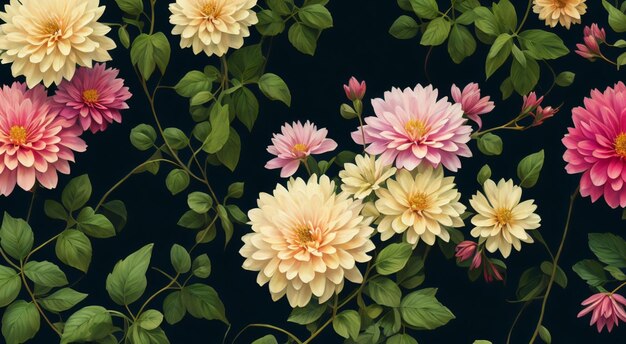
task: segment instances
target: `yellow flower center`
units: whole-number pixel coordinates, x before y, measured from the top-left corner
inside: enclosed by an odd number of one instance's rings
[[[554,0],[554,4],[557,8],[561,9],[566,7],[569,2],[569,0]]]
[[[626,133],[620,133],[616,138],[614,142],[615,150],[615,151],[620,157],[625,158],[626,158]]]
[[[207,17],[215,17],[218,11],[217,10],[217,4],[212,0],[208,0],[204,5],[201,10],[201,13]]]
[[[405,129],[407,133],[411,139],[416,140],[420,139],[428,132],[428,128],[426,127],[425,123],[419,120],[409,120],[405,125]]]
[[[414,195],[409,199],[409,205],[411,209],[415,212],[419,212],[424,210],[428,208],[429,206],[429,200],[427,195],[423,193],[418,193]]]
[[[497,224],[503,226],[510,223],[512,219],[512,212],[510,209],[506,208],[500,208],[495,210],[495,215]]]
[[[25,128],[19,125],[15,125],[10,128],[9,138],[11,142],[15,145],[22,145],[26,143],[27,136],[27,132]]]
[[[311,231],[308,227],[304,226],[295,229],[295,233],[297,242],[301,245],[305,245],[312,241],[313,241],[313,239]]]
[[[303,153],[307,151],[308,149],[308,148],[305,144],[299,143],[295,145],[294,145],[292,149],[292,152],[295,153]]]
[[[85,90],[82,95],[84,102],[92,104],[98,102],[99,98],[99,95],[97,90],[95,89],[87,89],[89,90]]]

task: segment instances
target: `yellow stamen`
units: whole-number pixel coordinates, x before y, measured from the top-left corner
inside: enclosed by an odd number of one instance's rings
[[[305,144],[299,143],[295,145],[294,145],[292,149],[292,152],[297,153],[303,153],[307,151],[308,149],[308,148]]]
[[[26,129],[22,126],[18,125],[15,125],[10,128],[9,138],[11,142],[15,145],[22,145],[26,143],[27,137],[27,133]]]
[[[84,102],[92,104],[98,102],[99,98],[99,95],[97,90],[95,89],[87,89],[89,90],[85,90],[82,95]]]
[[[413,119],[408,121],[405,125],[405,129],[407,133],[411,138],[411,139],[416,140],[420,139],[428,132],[428,128],[426,127],[425,123],[419,120],[413,120]]]
[[[497,224],[503,226],[510,223],[512,219],[512,212],[510,209],[504,208],[500,208],[495,210],[495,215]]]
[[[298,244],[305,245],[310,242],[314,240],[313,239],[311,231],[308,227],[304,226],[295,229],[295,233],[297,240]]]
[[[569,2],[568,0],[555,0],[554,3],[554,4],[557,8],[561,9],[565,7],[566,7]]]
[[[202,14],[203,14],[207,17],[213,17],[216,15],[217,11],[217,5],[214,0],[208,0],[204,5],[201,10]]]
[[[427,195],[423,193],[418,193],[414,195],[409,199],[409,205],[411,209],[412,210],[416,212],[422,211],[428,208],[429,206],[429,200]]]
[[[615,151],[620,157],[625,158],[626,158],[626,133],[620,133],[616,138],[614,142],[615,150]]]

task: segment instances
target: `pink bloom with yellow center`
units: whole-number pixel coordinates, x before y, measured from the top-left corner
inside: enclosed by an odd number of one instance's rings
[[[479,86],[477,83],[470,83],[464,87],[463,92],[456,85],[452,84],[451,91],[452,97],[456,103],[461,104],[463,111],[468,118],[478,124],[478,129],[482,128],[482,119],[478,116],[489,113],[495,108],[494,102],[490,100],[490,96],[481,97]]]
[[[122,119],[120,110],[129,109],[126,101],[132,96],[128,88],[124,86],[124,80],[117,77],[120,70],[108,68],[103,64],[97,64],[92,68],[80,67],[71,81],[64,80],[59,86],[53,99],[60,109],[59,115],[71,120],[77,119],[84,131],[89,129],[94,133],[105,130],[110,123],[116,122],[120,123]]]
[[[366,152],[373,155],[380,155],[384,164],[391,164],[395,161],[396,167],[412,170],[423,162],[437,168],[441,164],[449,170],[456,171],[461,167],[459,156],[471,158],[472,154],[467,144],[470,140],[472,128],[465,124],[467,120],[463,116],[463,111],[460,104],[452,104],[445,98],[438,100],[438,91],[431,86],[424,87],[418,84],[414,89],[408,88],[402,90],[395,88],[384,94],[384,99],[373,99],[372,104],[376,115],[364,118],[367,124],[363,127],[365,143],[360,129],[352,133],[352,137],[357,144],[368,144]]]
[[[577,107],[572,110],[574,128],[568,128],[568,132],[562,140],[567,149],[563,157],[567,163],[566,170],[569,174],[583,173],[580,182],[580,192],[582,196],[590,196],[593,203],[602,196],[611,208],[626,207],[626,189],[624,185],[626,181],[626,110],[626,86],[620,81],[614,88],[608,87],[603,93],[596,89],[591,92],[591,98],[584,98],[584,107]]]
[[[26,90],[26,85],[21,83],[15,83],[11,86],[3,86],[0,92],[0,194],[8,196],[14,189],[16,184],[24,190],[31,190],[37,181],[44,187],[50,189],[56,187],[58,180],[57,172],[69,175],[70,171],[69,162],[74,162],[74,152],[82,152],[86,150],[86,143],[78,137],[83,131],[73,121],[58,115],[47,95],[43,86],[39,85],[30,90]]]
[[[281,134],[274,134],[272,141],[273,145],[268,146],[267,151],[277,156],[266,163],[265,168],[270,169],[274,169],[281,168],[281,177],[286,178],[292,176],[297,170],[301,161],[305,160],[311,155],[316,154],[320,154],[332,151],[337,148],[337,144],[334,140],[326,138],[328,131],[324,128],[318,130],[316,126],[308,121],[303,125],[298,121],[291,125],[287,123],[281,127]]]
[[[606,293],[596,293],[582,302],[582,306],[587,306],[576,316],[579,318],[584,316],[591,312],[593,313],[590,321],[590,325],[596,324],[598,332],[601,332],[605,326],[610,333],[614,326],[618,326],[620,320],[626,322],[626,312],[624,308],[626,305],[626,298],[618,294]]]

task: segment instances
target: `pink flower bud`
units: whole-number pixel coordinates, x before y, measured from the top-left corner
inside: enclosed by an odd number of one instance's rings
[[[460,104],[467,118],[477,123],[479,130],[482,126],[482,122],[479,116],[491,112],[495,106],[493,101],[490,101],[490,96],[481,97],[479,86],[477,83],[470,83],[464,87],[462,92],[454,83],[451,88],[451,95],[455,102]]]
[[[597,23],[594,23],[590,26],[586,26],[584,29],[584,35],[587,36],[593,36],[597,41],[601,42],[605,42],[606,40],[606,33],[604,29],[605,28],[600,28]]]
[[[610,333],[615,325],[616,327],[620,320],[626,323],[626,311],[624,307],[626,306],[626,300],[622,295],[611,293],[605,292],[607,293],[596,293],[582,302],[582,306],[586,306],[577,316],[578,318],[582,317],[591,312],[592,314],[590,325],[596,324],[596,328],[600,333],[605,326]]]
[[[595,59],[597,55],[590,50],[585,44],[579,44],[576,44],[577,50],[575,50],[575,53],[586,59],[593,62]]]
[[[477,246],[477,243],[470,241],[463,241],[457,245],[455,249],[457,260],[459,262],[463,262],[473,257],[475,254]]]
[[[478,253],[480,254],[476,254],[472,260],[472,262],[470,266],[470,270],[474,270],[480,268],[480,267],[482,264],[482,253]]]
[[[483,276],[486,282],[490,283],[494,281],[503,281],[504,279],[502,275],[499,271],[497,266],[487,259],[486,263],[484,264],[483,271]]]
[[[359,100],[363,99],[366,92],[366,85],[365,81],[359,82],[355,77],[351,77],[347,85],[343,86],[345,92],[348,99],[352,101]]]
[[[532,115],[533,115],[534,119],[532,126],[538,126],[542,124],[545,120],[554,116],[559,110],[559,108],[554,109],[550,106],[543,108],[539,105],[536,110]]]
[[[522,113],[528,113],[534,111],[541,104],[543,100],[543,96],[538,98],[535,92],[530,92],[529,94],[524,96],[523,99]]]
[[[584,39],[584,43],[587,48],[593,53],[597,55],[601,55],[599,44],[598,46],[598,41],[592,36],[585,36]]]

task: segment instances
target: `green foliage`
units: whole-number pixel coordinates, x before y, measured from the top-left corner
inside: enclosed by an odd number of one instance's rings
[[[137,320],[137,324],[142,328],[146,330],[154,330],[158,328],[161,324],[164,318],[163,314],[158,311],[153,309],[149,309],[144,312],[139,316]]]
[[[558,266],[557,267],[557,268],[554,281],[560,286],[563,288],[567,287],[568,280],[566,275],[564,271]],[[540,268],[543,273],[548,277],[552,275],[553,265],[550,261],[545,261],[541,263]]]
[[[388,339],[386,343],[389,344],[418,344],[418,342],[413,338],[407,334],[396,334]]]
[[[193,284],[182,288],[182,299],[188,313],[196,318],[203,318],[207,320],[219,320],[227,324],[229,323],[225,315],[225,311],[224,306],[217,293],[213,288],[207,285],[199,284]]]
[[[174,291],[165,298],[163,302],[163,311],[165,320],[168,324],[173,325],[181,321],[184,317],[186,313],[186,309],[183,303],[182,295],[182,291]]]
[[[177,273],[182,274],[187,273],[191,268],[191,258],[189,254],[185,248],[175,243],[170,250],[170,258],[172,265]]]
[[[233,173],[239,162],[241,151],[241,140],[239,135],[231,126],[229,136],[227,141],[220,151],[216,153],[217,159]]]
[[[421,39],[420,44],[427,46],[437,46],[443,44],[449,36],[451,25],[450,21],[443,17],[438,17],[429,22],[423,35]]]
[[[588,259],[577,262],[572,268],[577,274],[591,286],[596,287],[604,285],[609,279],[604,269],[602,264],[594,260]]]
[[[602,4],[608,13],[608,20],[609,24],[613,30],[619,33],[626,32],[626,15],[621,11],[613,6],[610,2],[606,0],[602,0]]]
[[[613,266],[619,268],[626,268],[626,241],[621,237],[611,233],[590,233],[588,236],[590,248],[600,261],[610,266]]]
[[[59,287],[67,285],[68,281],[65,274],[56,264],[46,261],[39,262],[37,261],[29,261],[24,267],[24,273],[28,279],[41,286],[48,287]]]
[[[65,323],[61,339],[61,344],[69,344],[75,342],[81,342],[98,340],[103,338],[112,333],[113,329],[112,319],[108,311],[104,308],[100,306],[88,306],[79,310],[70,316]]]
[[[225,233],[225,245],[227,245],[230,241],[231,240],[234,233],[234,228],[232,223],[230,220],[227,209],[222,205],[218,205],[217,210],[217,214],[220,220],[220,223]]]
[[[261,51],[261,45],[257,44],[258,45],[251,45],[240,49],[233,52],[228,59],[228,63],[229,73],[238,80],[243,83],[256,81],[261,74],[266,60]]]
[[[210,92],[212,88],[212,84],[215,80],[215,79],[201,71],[194,70],[189,72],[176,84],[174,88],[178,94],[184,97],[190,98],[200,92],[204,91],[208,91]]]
[[[130,53],[131,57],[131,61],[138,69],[144,80],[148,80],[153,73],[156,67],[158,67],[161,73],[164,74],[170,59],[171,49],[168,39],[161,31],[150,35],[142,33],[133,41]]]
[[[259,80],[259,88],[268,99],[273,100],[278,100],[282,102],[288,106],[291,106],[291,94],[287,85],[280,77],[274,74],[270,73],[265,73]]]
[[[389,275],[400,271],[407,263],[412,253],[412,245],[407,243],[396,243],[389,245],[382,250],[380,252],[376,258],[375,266],[378,273],[382,275]]]
[[[46,200],[44,204],[44,211],[47,216],[51,218],[60,220],[67,221],[69,215],[62,204],[56,201],[52,200]]]
[[[204,214],[208,212],[212,208],[213,204],[213,199],[208,194],[201,192],[193,192],[188,195],[187,202],[189,208],[199,214]]]
[[[65,187],[62,193],[62,202],[66,209],[70,211],[74,211],[79,209],[84,206],[91,196],[92,192],[92,186],[88,175],[81,175],[81,176],[73,178]]]
[[[199,278],[208,278],[211,273],[211,263],[210,259],[207,254],[202,254],[194,259],[192,266],[193,275]]]
[[[28,223],[24,220],[11,217],[7,212],[5,212],[0,230],[0,245],[7,254],[13,258],[20,260],[26,257],[32,248],[34,241],[34,235],[32,230]]]
[[[300,308],[294,308],[288,318],[288,321],[294,323],[301,325],[307,325],[312,323],[319,319],[322,315],[326,312],[327,306],[326,304],[319,304],[316,302],[310,302],[307,306]]]
[[[404,297],[401,303],[400,312],[404,321],[408,324],[417,328],[431,330],[437,328],[446,324],[455,317],[451,311],[437,300],[435,296],[437,289],[430,288],[413,292]]]
[[[231,184],[228,188],[227,193],[225,200],[230,199],[228,198],[233,198],[237,199],[242,197],[244,193],[244,188],[245,184],[242,182],[236,182]]]
[[[0,265],[0,307],[5,307],[13,302],[19,294],[22,284],[20,276],[17,271],[9,267],[4,266]]]
[[[503,65],[510,55],[513,43],[512,42],[512,37],[507,33],[503,33],[498,36],[495,41],[491,47],[489,52],[487,56],[485,67],[486,73],[486,77],[488,78]]]
[[[503,150],[503,143],[501,138],[497,135],[490,133],[486,133],[478,138],[477,142],[477,146],[480,151],[484,154],[488,156],[500,155]]]
[[[190,180],[189,174],[185,170],[181,169],[174,169],[167,175],[166,180],[166,185],[168,190],[174,195],[175,195],[183,191],[189,186]]]
[[[338,314],[334,317],[332,322],[333,328],[337,334],[344,338],[351,338],[356,340],[360,331],[361,323],[361,319],[357,311],[351,310],[345,310]]]
[[[574,82],[575,78],[575,73],[567,71],[565,71],[558,74],[555,80],[556,85],[560,86],[561,87],[567,87],[571,85]]]
[[[169,145],[173,149],[178,150],[186,148],[188,145],[189,140],[186,134],[177,128],[165,128],[164,131],[164,136],[165,140]]]
[[[63,288],[48,296],[38,301],[48,311],[57,313],[69,310],[77,304],[84,300],[88,295],[83,293],[78,292],[70,288]]]
[[[257,13],[258,21],[259,21],[256,27],[260,34],[264,36],[274,36],[278,35],[284,31],[285,27],[285,23],[282,18],[280,14],[274,11],[270,10],[264,10]]]
[[[521,32],[518,36],[522,49],[526,50],[530,56],[531,56],[535,59],[555,59],[566,55],[570,52],[560,37],[554,33],[542,30],[531,29]]]
[[[517,170],[517,174],[520,181],[520,186],[526,188],[530,188],[536,185],[540,174],[543,167],[545,157],[543,149],[541,151],[532,154],[522,159],[518,165]]]
[[[62,232],[56,241],[55,250],[56,255],[59,259],[63,263],[86,273],[91,262],[92,256],[92,246],[89,238],[81,231],[73,229],[69,229]]]
[[[477,180],[480,185],[483,185],[485,181],[491,178],[492,171],[489,165],[485,164],[479,171],[477,176]]]
[[[417,16],[426,19],[432,19],[436,18],[439,14],[439,9],[436,0],[409,0],[411,7]]]
[[[272,335],[267,335],[254,341],[252,344],[278,344],[278,342],[274,336]]]
[[[115,0],[120,9],[124,12],[128,14],[133,16],[137,16],[142,13],[144,7],[143,4],[142,0]]]
[[[109,238],[115,236],[116,232],[114,227],[110,220],[105,216],[101,214],[96,214],[92,207],[85,207],[80,212],[76,220],[77,222],[77,228],[89,236],[96,238]]]
[[[202,150],[209,154],[215,153],[222,149],[228,140],[230,131],[229,106],[225,105],[216,104],[211,111],[210,118],[211,131],[202,144]]]
[[[131,130],[130,139],[133,146],[139,150],[144,151],[149,149],[155,145],[157,134],[155,130],[152,126],[145,124],[140,124]]]
[[[311,28],[297,22],[290,27],[288,34],[288,38],[291,44],[299,51],[305,54],[313,56],[315,53],[317,46],[317,41],[320,34],[318,30]]]
[[[313,4],[306,6],[302,7],[298,12],[298,16],[301,20],[303,24],[314,29],[319,29],[321,30],[333,27],[333,19],[331,13],[323,5],[317,4]]]
[[[396,20],[389,29],[389,33],[394,37],[398,39],[410,39],[416,36],[418,32],[419,28],[419,24],[412,18],[406,15],[403,15],[396,19]]]
[[[373,301],[380,305],[391,307],[399,307],[401,302],[402,294],[401,290],[395,282],[388,278],[382,277],[378,277],[369,281],[367,289],[369,295]]]
[[[120,305],[128,305],[138,300],[143,294],[147,285],[146,272],[150,263],[153,248],[153,244],[149,244],[128,256],[127,258],[118,262],[111,273],[107,276],[106,283],[106,289],[114,302]]]
[[[476,41],[468,29],[464,26],[457,23],[452,26],[449,37],[448,44],[448,52],[454,63],[460,64],[466,57],[473,55],[476,50]]]
[[[527,301],[539,296],[543,293],[547,286],[549,278],[546,274],[544,274],[540,268],[536,267],[531,267],[523,272],[520,279],[516,293],[518,300],[523,301]]]
[[[2,319],[2,334],[7,344],[19,344],[24,343],[33,338],[39,330],[40,326],[40,315],[35,305],[26,301],[18,300],[11,304],[4,312]]]
[[[547,344],[551,344],[552,340],[551,334],[550,333],[548,329],[542,325],[539,328],[539,335],[542,341]]]
[[[231,94],[233,108],[237,117],[246,127],[251,132],[259,113],[259,104],[255,95],[246,87],[242,87]]]

